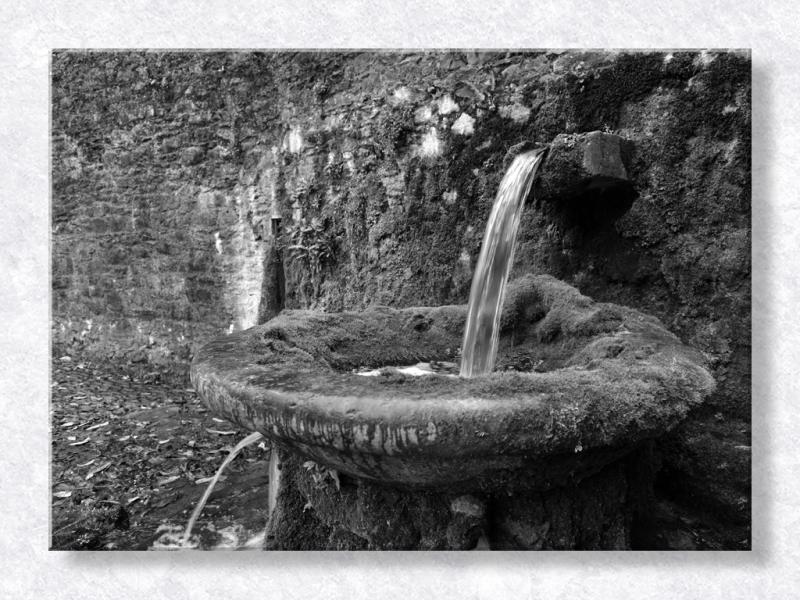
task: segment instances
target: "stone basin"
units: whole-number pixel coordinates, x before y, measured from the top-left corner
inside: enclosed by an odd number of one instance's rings
[[[287,309],[268,323],[217,339],[200,350],[192,362],[191,379],[200,396],[214,412],[247,429],[261,432],[279,448],[354,478],[410,489],[437,489],[475,491],[526,489],[544,490],[582,480],[647,441],[659,437],[683,419],[691,407],[701,402],[715,388],[702,356],[665,329],[659,320],[627,307],[595,302],[554,277],[528,275],[509,283],[503,312],[497,371],[490,376],[468,379],[444,375],[363,377],[353,373],[356,368],[456,360],[465,325],[466,305],[396,309],[381,307],[358,312],[325,313]]]

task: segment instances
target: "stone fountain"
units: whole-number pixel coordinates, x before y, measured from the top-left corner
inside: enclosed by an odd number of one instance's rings
[[[268,503],[270,511],[266,547],[272,549],[471,549],[478,545],[495,549],[621,549],[646,546],[656,463],[652,442],[677,424],[715,388],[701,355],[683,344],[655,318],[627,307],[593,301],[565,283],[547,275],[524,275],[508,283],[499,318],[496,362],[492,373],[468,378],[442,373],[413,377],[391,368],[366,378],[355,371],[365,368],[457,361],[467,323],[467,306],[377,308],[356,312],[328,313],[287,309],[268,323],[215,340],[200,350],[192,362],[192,380],[201,398],[218,414],[269,439],[273,445]],[[614,136],[597,132],[574,139],[555,140],[548,164],[561,164],[561,177],[542,182],[544,202],[560,198],[571,208],[592,200],[601,189],[613,208],[630,189],[623,164],[624,143]]]

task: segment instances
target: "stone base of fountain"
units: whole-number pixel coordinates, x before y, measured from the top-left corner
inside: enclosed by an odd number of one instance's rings
[[[475,547],[485,527],[486,504],[476,497],[432,491],[411,491],[339,475],[334,479],[323,469],[310,465],[291,453],[281,453],[281,472],[277,500],[267,528],[266,548],[277,550],[352,550],[369,549],[392,550],[415,549],[427,550],[444,549],[470,549]]]
[[[650,535],[649,516],[654,512],[652,483],[656,472],[650,444],[643,444],[618,461],[579,481],[550,489],[517,491],[509,494],[462,494],[444,491],[406,490],[340,475],[335,475],[290,453],[279,451],[280,475],[275,505],[267,528],[266,550],[463,550],[482,549],[507,550],[630,549],[647,544]]]
[[[487,535],[492,549],[513,550],[619,550],[652,548],[652,518],[655,506],[653,487],[658,464],[653,458],[653,443],[647,443],[636,449],[623,459],[605,467],[599,472],[573,484],[548,490],[495,497],[489,504],[489,515],[487,519]]]

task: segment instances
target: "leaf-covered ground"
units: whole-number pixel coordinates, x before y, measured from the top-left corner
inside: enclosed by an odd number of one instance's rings
[[[93,362],[55,352],[53,356],[51,378],[52,549],[133,550],[173,547],[170,542],[181,532],[210,479],[233,446],[249,433],[209,414],[192,390],[178,378],[157,372],[136,371],[131,365]],[[266,522],[266,492],[269,452],[263,444],[246,448],[227,468],[194,529],[193,547],[242,547],[262,533]]]

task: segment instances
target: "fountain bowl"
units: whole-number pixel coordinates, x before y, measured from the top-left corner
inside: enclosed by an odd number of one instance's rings
[[[429,361],[456,361],[465,324],[467,306],[416,307],[399,309],[379,307],[357,312],[326,313],[287,309],[267,323],[214,340],[197,352],[191,367],[192,383],[211,410],[246,429],[260,432],[275,445],[346,476],[412,489],[485,490],[548,489],[583,479],[675,426],[715,388],[701,354],[685,345],[657,319],[630,308],[593,301],[574,288],[550,276],[526,275],[509,283],[502,315],[497,370],[491,375],[469,379],[445,375],[408,376],[394,373],[372,377],[359,376],[354,370]]]

